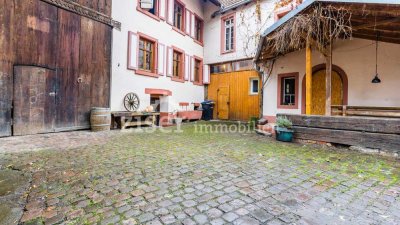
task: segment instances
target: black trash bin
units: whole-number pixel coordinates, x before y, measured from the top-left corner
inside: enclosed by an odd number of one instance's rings
[[[202,105],[203,112],[202,115],[202,120],[208,121],[213,119],[213,115],[214,103],[215,105],[214,101],[210,100],[208,100],[201,103]]]

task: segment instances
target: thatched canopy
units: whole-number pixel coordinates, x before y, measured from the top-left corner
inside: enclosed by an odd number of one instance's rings
[[[288,14],[265,31],[261,38],[257,54],[255,60],[259,62],[266,61],[291,52],[304,48],[307,39],[319,50],[324,54],[324,47],[328,45],[332,40],[339,39],[360,38],[374,40],[378,37],[379,41],[400,44],[400,1],[395,0],[309,0],[302,3],[299,7]]]

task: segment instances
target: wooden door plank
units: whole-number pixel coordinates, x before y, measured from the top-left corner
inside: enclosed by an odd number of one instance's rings
[[[11,136],[12,132],[11,127],[12,102],[13,86],[12,76],[13,70],[13,63],[15,59],[15,51],[13,51],[14,47],[13,34],[15,26],[13,26],[14,20],[14,2],[7,0],[0,0],[0,137]]]
[[[80,53],[79,49],[80,45],[80,33],[81,23],[80,16],[70,12],[58,8],[58,28],[59,26],[58,34],[57,68],[59,68],[57,74],[59,87],[58,92],[57,107],[58,111],[57,115],[56,126],[59,129],[68,129],[76,127],[76,117],[77,101],[78,87],[79,65],[79,57]]]
[[[44,2],[35,0],[36,1],[15,1],[16,14],[15,19],[16,32],[15,33],[15,39],[16,43],[14,51],[16,51],[16,63],[19,65],[34,65],[42,67],[55,69],[56,63],[56,56],[55,58],[57,35],[57,8]]]
[[[93,59],[94,51],[96,52],[95,46],[93,42],[94,40],[95,31],[94,25],[95,21],[82,17],[81,20],[80,46],[79,71],[77,101],[76,119],[76,123],[80,126],[89,126],[90,124],[89,117],[90,119],[91,101],[91,88],[92,78],[93,74],[96,74],[94,69],[97,65]],[[96,77],[95,82],[99,82]]]

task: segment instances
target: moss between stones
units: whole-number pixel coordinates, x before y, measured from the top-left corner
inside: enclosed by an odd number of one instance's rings
[[[19,187],[25,186],[26,183],[29,182],[28,178],[24,176],[22,172],[13,170],[1,170],[0,173],[0,197],[12,194],[14,194]]]
[[[20,218],[22,215],[22,209],[18,208],[11,208],[9,204],[0,201],[0,224],[15,225],[13,224],[17,225]]]

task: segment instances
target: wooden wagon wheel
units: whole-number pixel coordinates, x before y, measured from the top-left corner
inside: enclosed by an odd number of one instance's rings
[[[137,111],[140,105],[140,101],[138,95],[135,93],[128,93],[124,98],[124,106],[126,110],[130,112],[134,112]]]

